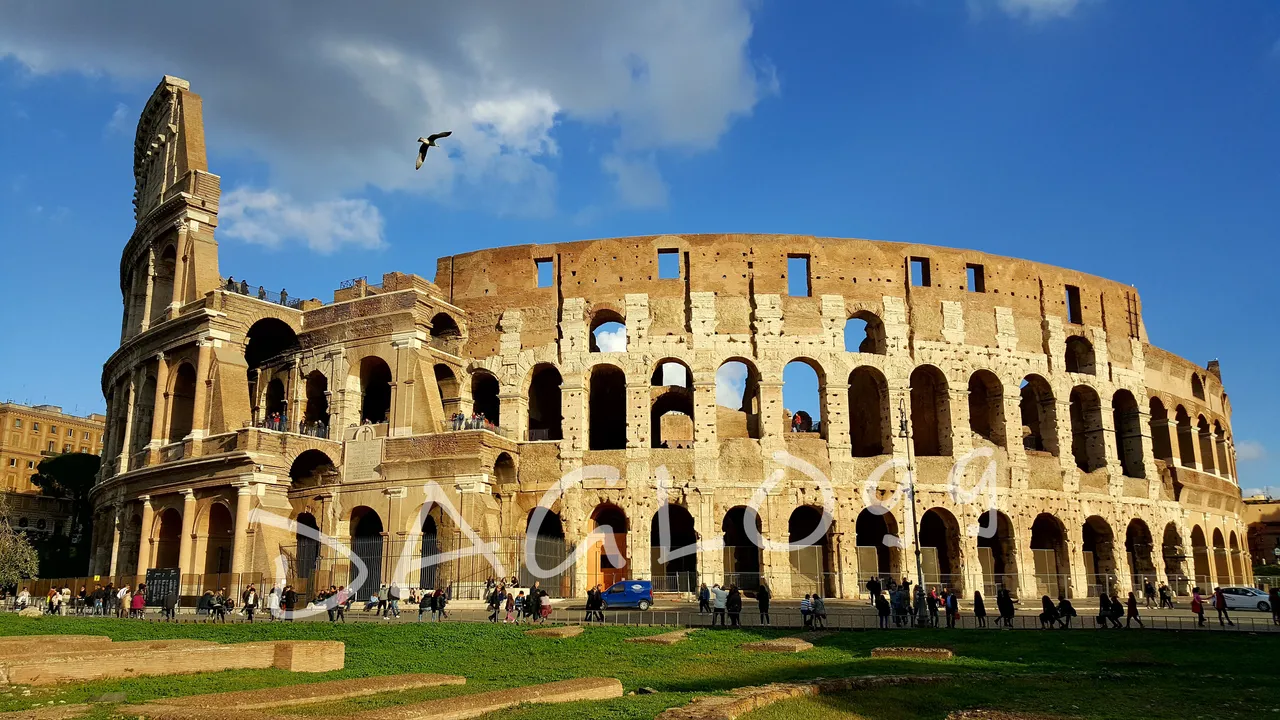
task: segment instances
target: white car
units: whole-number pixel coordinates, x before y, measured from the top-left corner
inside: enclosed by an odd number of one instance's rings
[[[1226,600],[1228,609],[1240,609],[1267,612],[1271,610],[1268,593],[1264,591],[1251,587],[1234,586],[1221,588],[1223,595]],[[1207,598],[1208,608],[1212,608],[1213,599],[1211,595]]]

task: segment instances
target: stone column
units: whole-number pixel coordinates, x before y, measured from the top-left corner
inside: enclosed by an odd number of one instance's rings
[[[843,461],[851,457],[850,416],[851,410],[848,400],[849,384],[843,382],[830,383],[825,384],[824,393],[826,407],[823,419],[824,434],[827,441],[830,458]]]
[[[627,414],[627,448],[649,448],[652,443],[653,434],[657,430],[651,427],[650,400],[651,392],[648,377],[642,377],[639,382],[633,378],[626,383],[627,407],[618,410]],[[660,418],[653,418],[653,421],[660,421]]]
[[[967,380],[965,383],[950,383],[948,388],[950,409],[951,456],[958,457],[968,452],[974,448],[973,435],[970,426],[969,399]],[[940,434],[945,430],[939,427]]]
[[[234,576],[245,572],[245,558],[248,547],[248,540],[249,518],[251,511],[251,501],[254,488],[250,483],[237,483],[233,485],[237,490],[237,498],[235,511],[233,545],[230,571]]]
[[[168,374],[168,365],[163,352],[156,355],[157,364],[155,396],[153,405],[151,431],[149,447],[154,450],[167,441],[168,421],[169,414],[166,406]]]
[[[142,522],[140,530],[138,559],[135,571],[139,575],[145,575],[146,570],[150,568],[152,560],[152,540],[151,536],[154,514],[150,496],[144,495],[139,498],[142,503]]]
[[[139,330],[146,330],[150,325],[152,320],[151,315],[151,304],[156,274],[155,273],[155,253],[154,248],[148,249],[145,289],[142,302],[141,320]]]
[[[182,526],[180,538],[179,564],[180,572],[185,574],[190,571],[193,551],[194,529],[194,524],[196,512],[196,502],[194,490],[187,489],[182,491],[184,502],[182,514]]]
[[[117,504],[114,509],[113,519],[112,538],[108,575],[116,576],[118,565],[122,531],[124,523],[124,515],[125,509],[123,504]]]
[[[129,471],[130,448],[133,441],[132,437],[136,400],[136,384],[135,377],[131,374],[128,379],[128,387],[125,399],[125,407],[123,415],[124,429],[119,450],[117,464],[117,475]]]
[[[203,438],[207,430],[207,401],[211,388],[208,380],[213,343],[211,339],[206,338],[197,342],[198,349],[196,369],[195,397],[193,402],[192,427],[189,437],[197,441]]]

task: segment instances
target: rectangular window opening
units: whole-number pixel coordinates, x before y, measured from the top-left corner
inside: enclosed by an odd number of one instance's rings
[[[976,293],[983,293],[987,291],[987,279],[985,269],[980,265],[970,263],[964,266],[966,275],[969,283],[969,292]]]
[[[658,279],[681,279],[680,254],[678,249],[658,249]]]
[[[1068,319],[1069,323],[1076,324],[1083,324],[1080,294],[1078,286],[1066,285],[1066,299]]]
[[[554,283],[554,263],[552,258],[540,258],[535,260],[537,275],[537,288],[553,287]]]
[[[931,286],[930,268],[930,262],[928,258],[922,257],[910,257],[910,275],[911,285],[915,287],[927,287]]]
[[[788,295],[795,297],[811,297],[811,287],[809,259],[809,255],[789,255],[787,261],[787,271]]]

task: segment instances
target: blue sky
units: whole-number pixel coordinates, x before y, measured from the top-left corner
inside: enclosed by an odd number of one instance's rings
[[[432,24],[406,18],[391,4],[281,3],[271,16],[256,16],[251,2],[227,2],[218,14],[190,18],[206,31],[167,32],[144,4],[14,0],[0,7],[0,263],[7,277],[0,317],[0,399],[54,403],[79,412],[101,411],[100,365],[117,344],[120,323],[119,254],[132,229],[132,133],[138,112],[163,73],[184,76],[205,99],[211,169],[223,177],[222,271],[296,295],[328,297],[342,279],[397,270],[432,276],[438,255],[497,245],[670,232],[785,232],[874,238],[972,248],[1072,267],[1137,286],[1152,342],[1199,363],[1219,357],[1232,402],[1243,486],[1277,486],[1277,322],[1273,311],[1280,232],[1280,4],[1269,0],[886,0],[852,3],[710,0],[700,3],[551,3],[533,17],[515,3],[483,2],[438,12]],[[414,137],[446,127],[456,130],[447,154],[432,154],[422,172],[412,172]]]

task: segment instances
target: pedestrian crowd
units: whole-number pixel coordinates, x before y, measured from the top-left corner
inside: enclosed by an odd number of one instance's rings
[[[498,426],[493,423],[482,413],[474,412],[469,415],[459,412],[452,414],[448,421],[453,431],[466,430],[478,430],[483,429],[497,432]]]

